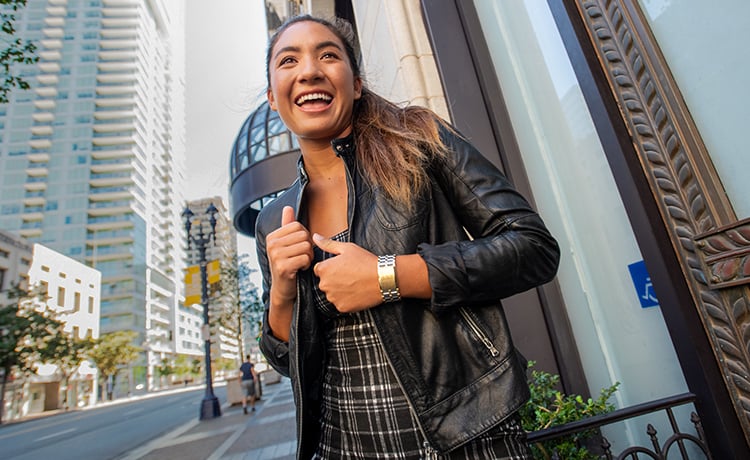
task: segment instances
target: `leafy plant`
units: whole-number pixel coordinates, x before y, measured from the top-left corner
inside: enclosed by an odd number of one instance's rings
[[[601,390],[599,397],[595,399],[589,398],[585,400],[582,396],[573,394],[567,395],[558,390],[560,376],[533,369],[529,385],[531,392],[531,398],[520,411],[523,428],[528,432],[544,429],[564,424],[596,415],[605,414],[614,410],[614,406],[607,401],[617,390],[619,382]],[[596,433],[593,429],[560,438],[530,445],[534,459],[551,459],[553,454],[557,453],[558,458],[569,460],[591,460],[599,458],[586,448],[586,440]],[[530,369],[537,363],[530,361],[527,365]]]

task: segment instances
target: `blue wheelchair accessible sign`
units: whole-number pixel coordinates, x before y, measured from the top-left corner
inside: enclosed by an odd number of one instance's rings
[[[656,297],[650,277],[646,269],[645,263],[641,259],[641,261],[633,263],[628,266],[633,283],[642,308],[658,306],[658,301]]]

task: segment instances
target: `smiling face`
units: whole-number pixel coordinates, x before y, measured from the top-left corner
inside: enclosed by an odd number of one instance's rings
[[[332,139],[345,136],[351,131],[353,103],[361,96],[362,82],[360,77],[355,75],[341,39],[325,25],[312,21],[301,21],[291,25],[281,33],[271,49],[268,65],[269,86],[267,95],[270,107],[278,112],[288,129],[297,135],[301,142],[308,140],[319,140],[328,142]]]

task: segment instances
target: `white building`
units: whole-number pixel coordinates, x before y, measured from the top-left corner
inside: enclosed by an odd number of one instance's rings
[[[42,292],[47,292],[46,308],[55,312],[58,319],[65,323],[64,331],[80,339],[89,338],[95,339],[99,337],[100,329],[101,295],[101,272],[39,244],[34,244],[32,265],[28,272],[29,286],[40,286]],[[60,405],[65,404],[69,407],[78,407],[95,404],[97,400],[97,370],[88,362],[84,362],[70,377],[66,387],[60,387]],[[43,380],[51,380],[61,385],[67,383],[59,381],[60,374],[56,366],[40,365],[37,372]],[[37,407],[31,407],[30,412],[36,412]]]
[[[116,387],[128,391],[148,382],[154,364],[173,351],[174,316],[178,306],[183,264],[184,239],[180,223],[184,174],[184,22],[181,2],[162,0],[29,0],[27,6],[17,12],[17,37],[37,42],[39,63],[24,67],[23,74],[33,90],[12,92],[10,103],[0,108],[0,227],[42,244],[102,272],[101,331],[133,330],[140,334],[137,344],[146,350],[142,359],[121,376],[129,381]]]
[[[31,290],[38,289],[46,298],[38,308],[55,312],[55,317],[64,323],[64,332],[82,338],[99,338],[101,286],[101,272],[39,244],[32,245],[22,238],[0,230],[0,272],[4,280],[1,286],[2,305],[8,305],[7,292],[12,283],[20,283],[21,287]],[[41,363],[36,366],[37,373],[27,378],[14,378],[6,389],[4,420],[63,407],[81,407],[95,404],[97,399],[97,371],[89,362],[85,362],[72,372],[67,381],[62,381],[62,375],[56,365]]]

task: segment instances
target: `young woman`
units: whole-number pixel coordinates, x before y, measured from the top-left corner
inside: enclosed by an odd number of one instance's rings
[[[298,458],[379,458],[522,459],[528,456],[516,411],[529,397],[524,365],[514,349],[499,299],[551,281],[558,267],[559,249],[538,215],[492,164],[430,110],[414,107],[400,108],[367,89],[360,74],[350,26],[342,21],[302,16],[287,21],[271,39],[267,54],[268,102],[298,139],[302,155],[298,165],[299,178],[284,193],[261,210],[256,235],[266,314],[260,348],[274,368],[291,378],[297,407]]]

